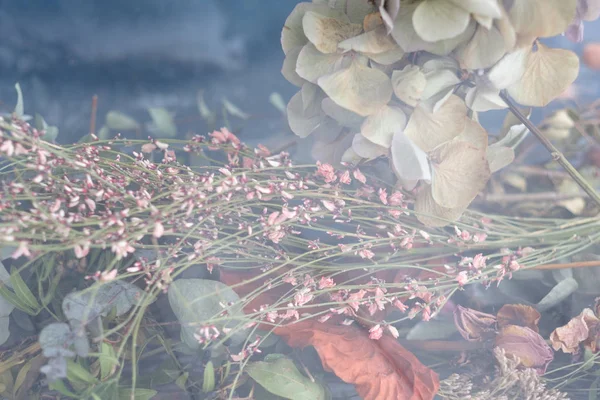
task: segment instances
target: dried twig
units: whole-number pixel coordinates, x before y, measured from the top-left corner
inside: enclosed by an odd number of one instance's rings
[[[499,95],[508,106],[510,110],[536,137],[550,153],[553,159],[557,161],[585,192],[600,206],[600,196],[594,189],[566,158],[538,128],[521,112],[513,101],[503,90]]]

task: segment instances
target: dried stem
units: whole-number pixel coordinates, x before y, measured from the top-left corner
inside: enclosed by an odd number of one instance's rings
[[[527,201],[559,201],[583,197],[587,197],[585,193],[566,194],[554,192],[541,192],[537,193],[528,193],[506,194],[487,194],[482,196],[482,199],[487,202],[510,202],[508,203]]]
[[[558,162],[585,192],[600,206],[600,195],[595,190],[565,157],[552,143],[549,139],[545,137],[541,131],[519,110],[514,102],[508,96],[503,90],[499,95],[508,106],[511,112],[529,129],[549,152],[554,160]]]
[[[550,264],[544,264],[533,267],[527,269],[538,270],[553,270],[573,268],[583,268],[600,267],[600,260],[595,260],[593,261],[585,261],[568,263]]]

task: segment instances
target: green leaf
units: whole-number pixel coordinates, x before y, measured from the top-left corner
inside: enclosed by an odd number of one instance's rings
[[[139,129],[140,125],[131,117],[123,113],[114,110],[110,111],[106,114],[105,122],[106,126],[110,129],[120,131],[128,131],[135,130]]]
[[[12,267],[11,272],[11,276],[10,280],[14,291],[16,296],[25,304],[33,310],[36,310],[36,313],[42,308],[31,291],[25,282],[21,277],[17,269]]]
[[[573,278],[567,278],[557,283],[545,297],[536,304],[536,309],[541,312],[545,311],[559,304],[566,299],[572,294],[576,292],[579,287],[578,281]]]
[[[242,321],[243,314],[238,295],[228,286],[218,281],[198,279],[180,279],[173,282],[169,288],[168,295],[169,302],[182,327],[182,339],[191,349],[197,349],[201,346],[194,337],[196,330],[226,310],[220,304],[234,303],[234,305],[227,308],[229,317],[227,322],[221,321],[210,322],[220,330],[224,327],[233,328]],[[234,341],[239,340],[239,337],[233,336]],[[235,316],[241,316],[237,320]]]
[[[13,396],[14,397],[21,386],[24,382],[27,374],[31,368],[34,359],[31,359],[25,364],[21,367],[14,382],[14,385],[12,390]]]
[[[149,400],[153,398],[158,392],[155,390],[150,389],[136,388],[134,395],[132,398],[133,389],[119,389],[119,400]]]
[[[43,328],[40,334],[38,339],[40,346],[43,350],[54,348],[62,348],[70,346],[72,339],[71,335],[72,335],[71,329],[69,325],[65,323],[51,323]]]
[[[41,115],[36,113],[34,121],[36,129],[43,131],[46,133],[41,137],[45,140],[49,142],[54,142],[59,132],[58,128],[55,126],[49,126]]]
[[[17,92],[17,97],[18,95],[17,102],[15,108],[13,112],[17,117],[22,118],[24,115],[24,105],[22,91],[19,83],[15,83],[15,88]]]
[[[198,110],[201,116],[209,125],[213,125],[216,121],[216,113],[210,110],[205,101],[204,96],[204,90],[199,90],[197,96],[197,104]]]
[[[172,138],[177,135],[177,128],[173,118],[172,114],[163,108],[149,108],[148,111],[151,117],[154,125],[150,128],[153,132],[161,137]]]
[[[93,384],[97,382],[97,379],[86,369],[78,363],[72,360],[68,359],[67,362],[67,377],[69,381],[76,382],[80,382],[84,383]]]
[[[179,376],[176,380],[175,382],[177,386],[183,390],[187,389],[186,388],[186,384],[189,377],[189,373],[187,372],[185,372]]]
[[[215,375],[214,366],[211,360],[206,365],[204,370],[203,379],[202,390],[205,394],[206,393],[213,391],[215,388]]]
[[[247,365],[245,371],[259,384],[273,394],[292,400],[323,400],[327,399],[327,393],[324,387],[318,383],[312,381],[300,373],[291,359],[284,357],[270,357],[270,361],[255,362]]]
[[[78,321],[82,323],[89,321],[98,316],[105,316],[110,312],[113,307],[116,308],[116,315],[119,316],[127,312],[133,305],[137,304],[143,293],[141,289],[128,282],[120,280],[116,280],[80,291],[70,293],[65,298],[62,305],[63,311],[66,317],[69,321]]]
[[[68,397],[76,399],[78,399],[81,397],[76,394],[70,391],[66,386],[62,380],[58,380],[54,381],[49,384],[49,389],[57,391],[62,394]]]
[[[101,380],[107,379],[114,371],[114,367],[118,365],[119,363],[114,350],[113,346],[107,343],[103,342],[101,344],[101,353],[99,356],[100,368],[101,376],[100,374]]]

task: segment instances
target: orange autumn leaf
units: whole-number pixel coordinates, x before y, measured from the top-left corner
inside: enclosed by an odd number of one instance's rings
[[[359,395],[365,400],[395,399],[412,400],[432,400],[439,387],[439,379],[437,374],[425,366],[411,353],[390,336],[385,335],[378,340],[370,339],[367,331],[359,326],[336,325],[328,322],[323,323],[313,320],[306,320],[278,328],[274,332],[283,337],[290,346],[299,347],[314,346],[325,369],[334,373],[345,382],[354,384]]]

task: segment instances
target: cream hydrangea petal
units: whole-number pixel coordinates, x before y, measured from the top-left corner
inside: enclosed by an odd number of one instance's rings
[[[424,180],[431,181],[431,170],[426,153],[417,146],[402,132],[399,131],[394,134],[390,150],[393,169],[398,176],[404,180],[411,181]]]
[[[551,37],[563,33],[575,17],[577,0],[520,0],[513,1],[509,13],[511,21],[517,33],[522,36],[541,37]]]
[[[538,42],[537,47],[537,51],[528,53],[526,64],[526,68],[524,73],[520,80],[507,88],[508,93],[519,103],[525,105],[542,107],[546,105],[565,91],[577,77],[579,70],[579,59],[576,54],[568,50],[562,49],[555,49],[549,48]]]
[[[324,115],[317,127],[313,130],[312,134],[316,140],[326,143],[330,143],[336,140],[339,136],[342,131],[343,127],[339,124],[333,119]]]
[[[296,86],[301,87],[305,81],[302,77],[300,77],[296,71],[296,65],[300,51],[302,50],[302,47],[296,47],[288,52],[284,60],[281,72],[285,79]]]
[[[448,0],[423,0],[417,7],[413,15],[413,20],[414,28],[418,35],[424,40],[430,42],[434,42],[455,37],[464,32],[468,25],[470,20],[469,12]]]
[[[378,70],[365,66],[358,62],[354,61],[350,67],[319,78],[318,83],[319,85],[329,97],[339,105],[362,116],[367,116],[375,112],[390,101],[392,94],[391,82],[388,76],[384,73]]]
[[[328,97],[322,100],[322,109],[325,113],[327,115],[337,121],[342,126],[359,130],[365,118],[359,115],[340,106]]]
[[[363,158],[370,159],[374,159],[381,156],[385,155],[389,152],[387,148],[376,144],[370,141],[366,138],[360,134],[355,134],[352,143],[352,148],[356,154]]]
[[[482,86],[480,87],[476,86],[468,89],[465,96],[465,103],[470,109],[476,112],[484,112],[492,110],[497,110],[504,109],[508,107],[504,101],[500,98],[499,91]]]
[[[431,151],[440,145],[453,139],[461,133],[465,128],[466,122],[465,118],[467,109],[465,103],[458,97],[453,95],[434,113],[421,106],[416,107],[411,116],[404,132],[408,138],[423,150],[427,152]]]
[[[500,90],[505,89],[519,80],[523,76],[530,51],[528,48],[519,48],[507,54],[492,67],[487,74],[487,80],[492,84],[495,89]]]
[[[360,0],[346,0],[346,13],[352,23],[358,23],[362,24],[365,17],[370,14],[377,11],[375,5],[368,1]]]
[[[464,32],[450,39],[433,42],[428,42],[421,38],[415,30],[413,23],[413,15],[416,7],[419,3],[402,4],[393,28],[391,34],[394,39],[402,48],[406,52],[426,51],[437,55],[444,56],[450,53],[460,44],[468,40],[472,35],[476,28],[476,23],[471,20]]]
[[[425,73],[426,82],[427,82],[422,94],[422,99],[426,100],[441,92],[445,92],[449,89],[453,88],[461,82],[459,78],[454,71],[447,69],[443,69],[439,70],[434,70]]]
[[[290,100],[287,107],[287,112],[288,122],[291,129],[297,136],[304,138],[311,134],[320,124],[324,116],[319,109],[314,109],[314,107],[310,107],[305,110],[302,100],[302,92],[298,92]]]
[[[302,24],[303,17],[307,11],[311,11],[316,12],[322,15],[335,18],[349,22],[348,18],[343,11],[333,9],[326,4],[322,4],[302,2],[295,7],[286,20],[281,35],[281,42],[284,53],[287,54],[290,50],[299,46],[304,46],[308,41],[307,37],[305,36]]]
[[[396,97],[408,105],[414,107],[418,104],[421,99],[424,90],[427,84],[427,81],[424,74],[417,65],[409,65],[401,70],[394,70],[392,73],[392,83],[394,92]]]
[[[381,53],[374,54],[372,53],[363,53],[368,57],[379,64],[387,66],[394,64],[402,60],[405,54],[402,48],[396,45],[394,49]]]
[[[496,19],[501,17],[502,13],[501,8],[497,0],[448,0],[451,2],[460,7],[464,9],[470,13]]]
[[[343,154],[341,158],[341,162],[346,163],[352,165],[357,165],[363,158],[361,157],[354,151],[352,147],[349,147]]]
[[[493,26],[489,29],[480,25],[477,29],[472,39],[465,45],[459,48],[457,52],[457,59],[466,69],[484,69],[488,68],[500,60],[505,53],[505,46],[504,37],[498,29]]]
[[[486,157],[486,152],[466,142],[452,141],[442,145],[429,154],[433,169],[432,180],[432,194],[435,201],[440,206],[449,208],[464,207],[470,203],[485,186],[490,176],[490,171]]]
[[[389,148],[392,142],[392,138],[395,133],[403,131],[406,125],[407,118],[403,111],[397,107],[384,106],[379,110],[365,119],[361,127],[361,134],[370,141],[382,147]]]
[[[501,169],[507,166],[513,162],[515,157],[515,151],[510,147],[494,144],[489,146],[487,150],[487,158],[490,171],[492,173],[496,172]]]
[[[303,111],[312,115],[320,112],[318,105],[322,100],[325,96],[324,92],[316,85],[306,82],[302,87],[300,92],[302,100]]]
[[[392,50],[398,46],[392,38],[388,35],[384,26],[379,27],[345,40],[339,43],[338,48],[347,51],[352,50],[365,53],[371,53],[378,54]]]
[[[319,161],[323,163],[328,163],[337,168],[341,167],[341,162],[345,152],[352,146],[353,134],[342,134],[334,141],[330,143],[315,141],[311,150],[311,155],[315,161]]]
[[[318,50],[323,53],[335,53],[338,48],[338,44],[346,39],[358,35],[362,30],[362,25],[358,24],[354,24],[335,18],[328,17],[311,11],[307,11],[304,16],[302,22],[304,33],[310,42],[313,43]]]
[[[485,129],[481,125],[480,123],[465,116],[466,120],[465,128],[454,140],[466,142],[481,150],[487,150],[488,146],[488,135]]]
[[[472,16],[478,24],[486,28],[486,29],[490,29],[493,25],[494,19],[490,17],[484,16],[477,14],[473,14]]]
[[[322,76],[326,75],[340,69],[347,67],[352,61],[351,57],[347,57],[341,54],[335,53],[326,54],[319,51],[312,43],[307,43],[301,50],[298,55],[295,70],[298,76],[311,82],[316,84],[318,79]]]
[[[495,20],[495,25],[504,38],[506,52],[512,52],[514,49],[516,44],[517,36],[516,32],[505,9],[502,7],[502,17]]]
[[[421,190],[417,196],[414,209],[418,220],[425,225],[431,227],[440,227],[445,226],[459,219],[466,209],[466,207],[448,208],[438,205],[433,198],[432,193],[431,184]]]

